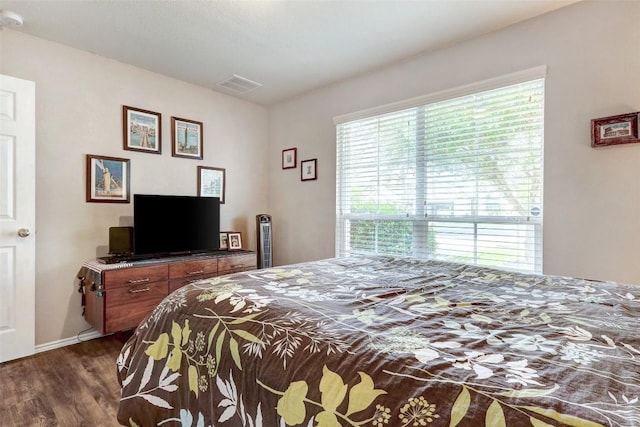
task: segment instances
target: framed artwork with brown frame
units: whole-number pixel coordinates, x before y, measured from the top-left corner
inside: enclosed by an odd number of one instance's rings
[[[227,233],[228,237],[228,250],[232,251],[235,250],[241,250],[242,248],[242,236],[241,232],[229,232]]]
[[[220,232],[219,249],[222,250],[227,250],[229,249],[228,240],[228,232]]]
[[[282,169],[293,169],[297,167],[297,148],[290,148],[282,151]]]
[[[161,113],[146,110],[123,105],[122,109],[123,115],[123,149],[126,150],[143,152],[155,154],[161,154]]]
[[[301,161],[301,181],[316,180],[317,178],[317,159],[310,159],[308,160]]]
[[[86,202],[117,203],[130,203],[130,159],[87,154],[86,157]]]
[[[639,142],[638,125],[640,112],[631,113],[595,119],[591,120],[591,135],[592,139],[591,144],[592,147],[602,147],[606,146],[630,143],[635,143]]]
[[[171,117],[172,141],[172,156],[199,160],[203,160],[203,123],[198,121],[189,120],[183,118]]]
[[[221,205],[225,203],[226,170],[223,168],[201,166],[197,166],[198,175],[197,179],[198,191],[198,196],[203,197],[219,197]]]

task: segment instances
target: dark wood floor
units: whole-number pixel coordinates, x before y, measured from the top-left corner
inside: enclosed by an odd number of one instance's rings
[[[37,354],[33,356],[0,364],[0,426],[61,426],[65,427],[94,426],[107,427],[119,425],[116,419],[117,409],[120,393],[115,362],[120,349],[131,333],[121,333]]]

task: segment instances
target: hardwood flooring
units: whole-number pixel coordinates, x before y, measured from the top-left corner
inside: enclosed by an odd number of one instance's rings
[[[0,364],[0,427],[27,426],[60,426],[64,427],[97,426],[103,427],[119,426],[116,417],[120,393],[115,362],[121,349],[131,332],[112,335],[41,353],[21,359]]]

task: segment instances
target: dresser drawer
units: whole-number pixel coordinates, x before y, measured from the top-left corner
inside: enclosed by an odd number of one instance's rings
[[[165,282],[168,278],[168,267],[165,263],[164,265],[157,265],[122,269],[105,271],[103,274],[103,285],[105,289],[108,289],[132,285],[150,283],[164,280]]]
[[[256,253],[252,254],[240,255],[232,255],[224,257],[219,258],[218,263],[218,275],[228,274],[229,273],[256,269],[257,263]]]
[[[189,277],[186,277],[177,279],[173,279],[169,281],[169,294],[180,288],[191,283],[217,276],[213,273],[209,273],[211,274],[206,274]]]
[[[169,278],[172,279],[193,277],[203,275],[210,275],[207,277],[216,276],[218,268],[218,260],[214,258],[213,259],[195,260],[193,261],[177,262],[169,264]]]
[[[141,301],[150,300],[157,300],[158,302],[168,295],[168,281],[164,281],[149,283],[141,283],[115,288],[105,290],[105,304],[107,309],[118,306],[127,305],[128,309],[134,310],[135,304]]]
[[[104,333],[106,334],[136,328],[157,306],[161,302],[163,298],[141,300],[135,304],[118,306],[110,308],[106,313],[106,318],[104,322]]]

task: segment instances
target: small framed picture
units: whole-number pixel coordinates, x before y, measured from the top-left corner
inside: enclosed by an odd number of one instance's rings
[[[297,148],[290,148],[282,151],[282,169],[291,169],[297,167]]]
[[[137,151],[157,154],[161,154],[161,114],[154,112],[123,105],[123,149],[133,151]]]
[[[228,240],[228,232],[220,232],[220,238],[219,249],[222,250],[227,250],[229,249]]]
[[[86,155],[86,202],[93,202],[116,203],[130,203],[130,159],[92,155]]]
[[[197,167],[198,173],[198,196],[203,197],[219,197],[221,205],[225,203],[225,192],[226,170],[222,168],[199,166]]]
[[[240,232],[229,232],[228,234],[227,232],[228,238],[228,249],[231,250],[238,250],[242,249],[242,237]]]
[[[313,180],[317,180],[317,159],[310,159],[308,160],[301,161],[301,181]]]
[[[592,147],[600,147],[612,145],[640,142],[638,131],[638,126],[640,111],[632,113],[595,119],[591,120],[591,127]]]
[[[172,141],[172,157],[180,157],[200,160],[203,159],[203,123],[201,122],[175,117],[171,117]]]

